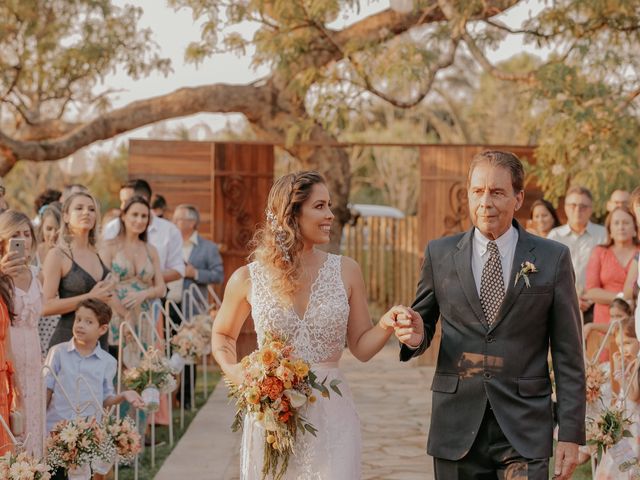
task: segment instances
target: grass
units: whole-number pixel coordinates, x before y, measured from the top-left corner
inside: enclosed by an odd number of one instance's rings
[[[205,403],[220,379],[220,371],[209,365],[207,378],[208,384],[206,399],[203,398],[204,384],[201,363],[197,371],[196,393],[196,397],[195,401],[196,407],[195,411],[186,410],[184,416],[184,429],[180,429],[180,408],[174,408],[173,413],[174,435],[174,446],[176,446],[180,439],[184,434],[200,409]],[[151,449],[145,446],[145,451],[140,459],[138,480],[152,480],[160,469],[166,459],[171,454],[172,449],[169,445],[169,431],[167,426],[156,426],[156,442],[165,442],[161,445],[156,446],[155,458],[156,464],[154,468],[151,467]],[[132,465],[129,469],[120,467],[119,472],[119,480],[134,480],[134,469]],[[112,473],[106,478],[113,479],[113,473]]]

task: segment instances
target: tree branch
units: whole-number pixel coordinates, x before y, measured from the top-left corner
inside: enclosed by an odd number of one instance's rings
[[[527,84],[534,84],[536,81],[534,74],[530,72],[528,73],[514,73],[503,71],[492,64],[477,45],[474,40],[464,28],[462,38],[469,49],[469,50],[472,55],[485,71],[497,78],[502,80],[519,82]]]
[[[4,153],[5,158],[26,159],[37,161],[53,160],[63,158],[96,141],[112,138],[117,135],[158,121],[205,112],[213,112],[228,113],[233,112],[244,113],[251,122],[271,109],[271,99],[268,86],[260,87],[241,85],[215,84],[198,87],[183,88],[166,95],[134,102],[122,108],[112,111],[84,124],[53,140],[33,141],[23,141],[10,137],[0,130],[0,152]]]

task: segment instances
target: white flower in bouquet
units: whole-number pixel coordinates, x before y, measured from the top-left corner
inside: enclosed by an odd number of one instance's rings
[[[307,401],[307,396],[293,389],[284,390],[284,395],[289,399],[291,404],[294,408],[298,408],[304,405]]]

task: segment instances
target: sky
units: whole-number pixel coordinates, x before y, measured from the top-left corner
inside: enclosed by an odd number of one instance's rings
[[[232,54],[213,56],[197,66],[184,62],[184,52],[189,43],[199,39],[200,31],[199,25],[193,19],[190,10],[182,9],[177,11],[167,6],[165,0],[112,0],[115,5],[131,4],[143,8],[143,14],[139,26],[151,28],[155,42],[159,45],[161,55],[172,60],[173,72],[166,77],[158,72],[137,81],[132,80],[122,73],[117,73],[105,79],[106,87],[122,90],[115,96],[113,102],[114,107],[121,107],[133,101],[154,96],[166,94],[181,87],[217,83],[241,84],[250,82],[266,75],[268,70],[256,71],[250,66],[250,56],[241,58]],[[353,12],[347,13],[336,20],[332,27],[339,28],[367,16],[389,7],[389,0],[363,0],[359,14]],[[188,126],[205,121],[214,130],[219,130],[229,121],[234,122],[240,115],[201,114],[170,121],[169,126],[180,124]],[[540,8],[541,0],[530,0],[511,9],[499,18],[511,25],[518,25],[529,16],[530,12]],[[488,54],[492,61],[500,61],[524,50],[540,54],[530,48],[525,48],[518,39],[501,44],[499,49]],[[147,138],[151,127],[144,127],[119,136],[115,139],[95,144],[88,148],[103,150],[109,149],[129,138]]]

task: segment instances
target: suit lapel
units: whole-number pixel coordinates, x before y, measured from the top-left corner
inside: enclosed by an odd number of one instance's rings
[[[491,331],[500,323],[509,312],[525,285],[524,279],[520,279],[515,284],[515,275],[520,271],[522,263],[526,261],[534,263],[536,258],[533,251],[535,247],[530,240],[530,234],[520,227],[520,225],[514,220],[514,225],[518,231],[518,240],[513,261],[512,269],[508,278],[508,282],[505,297],[495,320],[490,328]]]
[[[459,279],[464,293],[470,306],[478,319],[486,328],[488,326],[483,313],[472,270],[472,237],[473,227],[462,238],[457,245],[458,250],[454,255],[454,260],[457,273]]]

